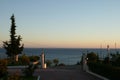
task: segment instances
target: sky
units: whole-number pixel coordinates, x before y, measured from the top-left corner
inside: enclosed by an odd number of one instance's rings
[[[22,44],[23,42],[25,47],[44,48],[99,48],[101,47],[106,48],[109,44],[110,48],[114,48],[116,43],[117,48],[120,48],[120,0],[0,0],[0,47],[2,47],[3,43],[1,42],[10,40],[9,34],[10,36],[10,30],[11,22],[10,18],[14,13],[16,24],[16,34],[22,36]]]

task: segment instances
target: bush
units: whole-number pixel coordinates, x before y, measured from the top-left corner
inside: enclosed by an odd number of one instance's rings
[[[24,54],[24,55],[21,56],[21,61],[23,65],[27,65],[31,62],[30,61],[29,57]]]
[[[107,64],[93,63],[89,63],[88,65],[90,70],[105,77],[109,78],[111,80],[119,80],[120,78],[119,73],[120,75],[120,67],[115,67],[111,65]]]
[[[56,67],[58,65],[59,61],[58,59],[53,59],[53,63],[55,64]]]
[[[6,76],[7,76],[8,72],[7,71],[7,61],[5,60],[0,60],[0,79]]]
[[[30,64],[28,67],[23,70],[23,72],[25,75],[26,76],[33,76],[33,74],[34,72],[37,67],[37,65]]]
[[[80,65],[80,64],[79,60],[76,64],[76,65]]]
[[[107,56],[104,60],[104,64],[110,64],[110,58],[108,57]]]
[[[87,54],[88,62],[97,62],[98,58],[99,57],[95,54],[97,53],[91,52]]]
[[[61,63],[57,66],[65,66],[65,64],[63,63]]]
[[[52,63],[50,60],[46,60],[46,63],[48,67],[50,67]]]
[[[21,80],[20,77],[19,72],[16,71],[14,74],[9,76],[7,80]]]
[[[41,58],[38,56],[30,56],[29,58],[31,62],[35,62],[39,60]]]

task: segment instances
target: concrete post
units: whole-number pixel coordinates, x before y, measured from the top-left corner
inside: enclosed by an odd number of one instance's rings
[[[45,62],[45,58],[44,51],[43,49],[41,56],[41,65],[43,69],[44,67],[44,70],[47,66]]]
[[[83,70],[86,71],[88,70],[87,62],[87,58],[85,54],[83,54]]]
[[[41,63],[43,69],[44,67],[44,52],[42,52],[41,57]]]

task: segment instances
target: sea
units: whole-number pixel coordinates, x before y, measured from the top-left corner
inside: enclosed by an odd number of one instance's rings
[[[104,59],[107,55],[107,49],[103,49],[102,47],[102,49],[90,48],[43,48],[45,49],[41,48],[24,48],[23,54],[26,54],[28,56],[35,56],[33,55],[40,56],[43,50],[45,55],[45,60],[50,60],[52,61],[54,59],[58,59],[59,61],[59,63],[63,63],[67,65],[71,65],[78,64],[76,63],[81,61],[81,59],[82,55],[85,54],[92,52],[94,52],[98,55],[100,59]],[[5,49],[1,48],[0,49],[0,59],[5,58],[7,58],[7,54],[6,56],[5,51],[6,53]],[[120,49],[111,49],[108,51],[112,54],[115,54],[117,51],[119,54],[120,50]],[[20,56],[22,55],[21,53]]]

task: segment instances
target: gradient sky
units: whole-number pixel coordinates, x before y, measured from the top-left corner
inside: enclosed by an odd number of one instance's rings
[[[22,43],[24,43],[25,47],[29,47],[48,48],[99,48],[101,44],[104,48],[109,44],[111,48],[114,48],[114,44],[116,43],[118,48],[120,48],[120,0],[0,0],[0,46],[2,46],[2,41],[10,40],[9,39],[9,34],[11,22],[10,18],[13,13],[15,16],[17,29],[16,31],[17,35],[21,35],[23,39],[22,38]]]

